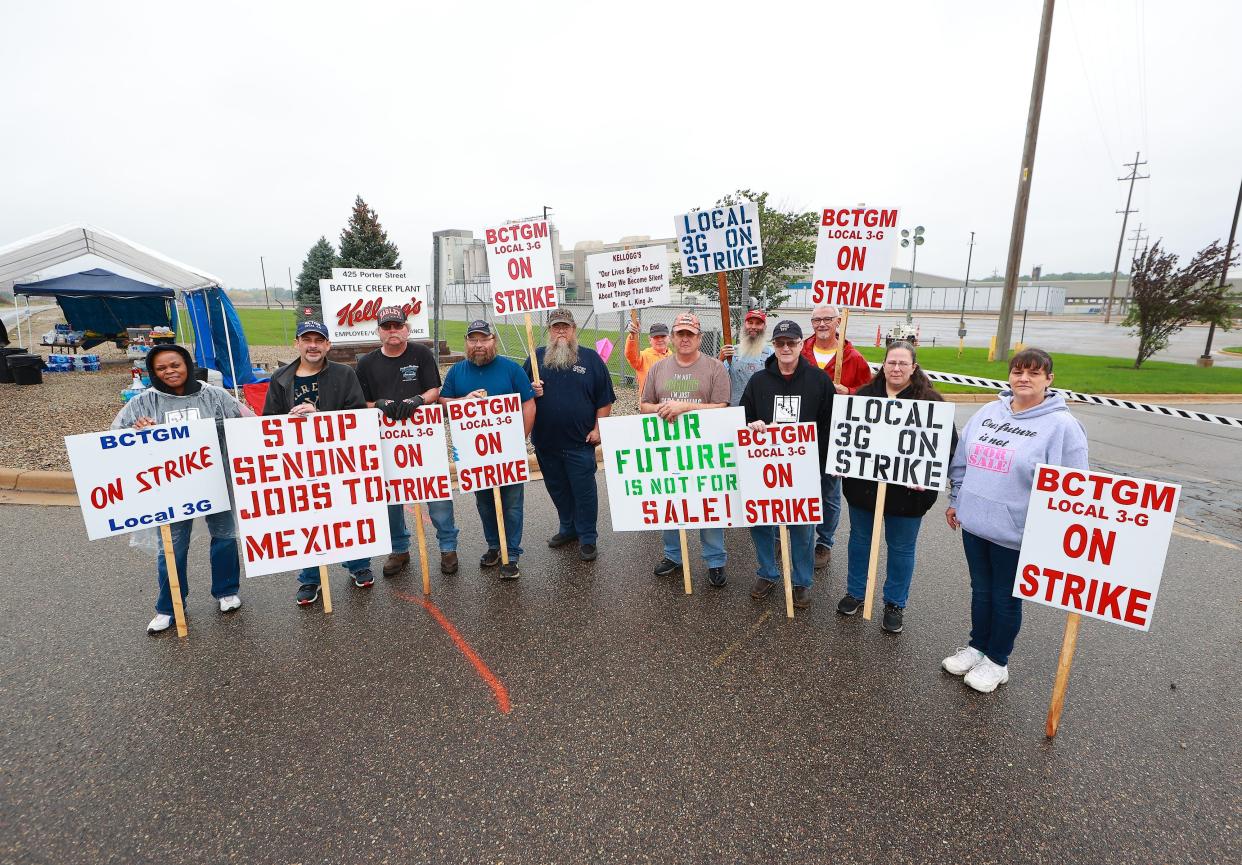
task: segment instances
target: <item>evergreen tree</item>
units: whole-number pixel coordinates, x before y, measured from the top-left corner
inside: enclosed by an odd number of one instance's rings
[[[336,252],[325,236],[321,236],[308,252],[297,280],[296,301],[301,306],[319,307],[321,302],[320,298],[319,279],[331,279],[331,270],[336,264]]]
[[[357,196],[349,222],[341,234],[338,267],[352,267],[372,269],[398,269],[402,268],[399,252],[395,244],[390,242],[375,213],[361,197]]]

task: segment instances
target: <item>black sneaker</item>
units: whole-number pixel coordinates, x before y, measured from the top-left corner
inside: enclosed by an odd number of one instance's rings
[[[708,568],[708,581],[711,586],[716,587],[722,587],[726,585],[727,579],[724,567]]]
[[[837,612],[842,615],[851,616],[859,612],[864,603],[863,600],[856,598],[847,593],[840,601],[837,606]]]
[[[501,554],[499,549],[493,548],[489,548],[482,556],[479,563],[481,567],[487,568],[494,567],[501,562]]]
[[[296,595],[296,601],[298,605],[305,606],[313,604],[318,600],[320,588],[318,584],[301,584]]]
[[[657,565],[654,570],[654,575],[658,577],[666,577],[678,572],[681,570],[681,565],[667,558],[663,558]]]
[[[557,548],[577,540],[577,536],[572,534],[559,532],[547,541],[547,545],[551,548]]]
[[[511,560],[509,563],[501,565],[499,573],[500,580],[516,580],[521,576],[517,561]]]
[[[594,561],[597,557],[597,548],[595,544],[584,544],[580,546],[579,555],[581,561]]]
[[[887,632],[895,634],[903,632],[903,608],[890,603],[886,603],[882,620],[882,628]]]
[[[351,575],[354,586],[360,588],[368,588],[372,586],[374,582],[374,576],[370,568],[361,571],[353,573]]]

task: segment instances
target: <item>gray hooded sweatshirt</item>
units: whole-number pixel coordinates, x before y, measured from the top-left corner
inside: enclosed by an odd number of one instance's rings
[[[964,529],[974,535],[1010,549],[1020,549],[1035,468],[1040,463],[1088,470],[1088,441],[1082,426],[1070,413],[1062,395],[1050,394],[1038,405],[1016,414],[1012,410],[1013,391],[1005,390],[1000,393],[997,401],[986,405],[971,418],[963,432],[949,468],[950,493],[948,505],[957,509],[957,517]]]

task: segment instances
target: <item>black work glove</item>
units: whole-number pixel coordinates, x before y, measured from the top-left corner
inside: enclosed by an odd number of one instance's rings
[[[424,398],[420,395],[415,396],[401,401],[398,405],[397,413],[395,417],[402,420],[406,420],[412,417],[418,407],[424,405]]]
[[[395,420],[399,419],[398,413],[400,404],[393,400],[387,399],[375,400],[374,406],[378,409],[386,416],[391,419]]]

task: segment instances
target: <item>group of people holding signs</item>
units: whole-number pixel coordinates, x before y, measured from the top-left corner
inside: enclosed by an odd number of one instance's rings
[[[153,634],[170,628],[185,594],[191,518],[207,517],[213,592],[223,613],[239,608],[239,555],[250,576],[298,569],[297,604],[330,603],[325,565],[340,563],[357,589],[373,585],[372,556],[384,554],[383,576],[397,576],[411,564],[410,508],[422,542],[421,507],[426,504],[446,576],[459,570],[453,490],[474,493],[486,544],[478,565],[510,580],[520,577],[528,435],[559,523],[549,547],[575,546],[582,562],[598,557],[597,449],[601,448],[614,531],[662,530],[656,577],[679,575],[692,592],[687,531],[697,527],[708,586],[726,586],[725,528],[748,527],[758,562],[750,597],[763,602],[784,582],[788,615],[811,604],[815,571],[830,564],[843,496],[850,515],[845,590],[836,612],[870,618],[881,538],[886,546],[882,628],[902,633],[923,518],[947,490],[946,524],[962,533],[971,591],[969,640],[942,663],[977,691],[989,692],[1008,680],[1008,660],[1021,625],[1022,597],[1146,629],[1164,556],[1144,589],[1121,589],[1088,573],[1090,564],[1109,566],[1117,533],[1136,525],[1135,508],[1173,515],[1177,492],[1134,490],[1129,527],[1084,525],[1088,510],[1072,500],[1124,487],[1089,469],[1086,434],[1052,386],[1053,358],[1030,347],[1009,359],[1009,388],[973,415],[958,435],[953,413],[920,367],[915,344],[891,343],[876,372],[844,337],[843,315],[829,289],[882,299],[882,287],[868,277],[826,279],[807,334],[790,318],[769,325],[764,310],[747,311],[740,339],[715,357],[702,354],[702,322],[688,311],[649,329],[650,346],[640,349],[637,315],[633,315],[624,353],[638,377],[639,415],[610,417],[616,393],[600,354],[579,343],[576,320],[541,283],[549,269],[537,259],[548,232],[538,226],[494,231],[493,283],[508,311],[525,311],[530,355],[522,366],[498,354],[493,324],[481,319],[468,324],[464,358],[442,377],[433,353],[410,339],[409,303],[378,309],[375,332],[381,344],[351,367],[328,360],[330,330],[315,320],[300,323],[293,343],[299,357],[273,374],[261,416],[254,417],[226,391],[196,379],[191,353],[179,346],[158,347],[145,360],[153,386],[124,407],[108,432],[66,439],[91,538],[160,525],[164,534]],[[597,300],[630,310],[660,300],[660,257],[614,252],[598,264]],[[758,243],[757,212],[677,217],[691,234],[716,237],[731,248],[719,261],[753,260]],[[1044,522],[1064,515],[1073,525],[1054,525],[1068,562],[1043,560],[1024,535],[1030,505],[1045,502]],[[850,229],[843,209],[832,214],[833,231],[859,237],[882,230],[888,217],[861,215]],[[713,266],[712,240],[686,243],[700,269]],[[545,345],[535,349],[529,311],[547,310]],[[837,255],[841,268],[868,267],[864,255]],[[144,452],[126,464],[125,448],[141,444]]]

